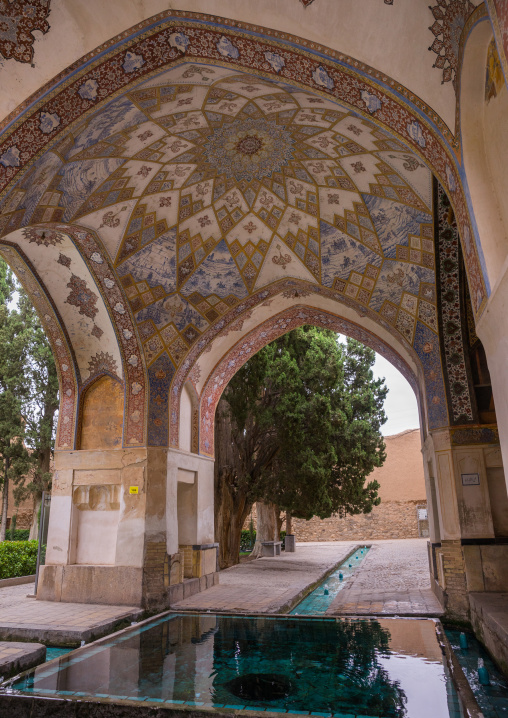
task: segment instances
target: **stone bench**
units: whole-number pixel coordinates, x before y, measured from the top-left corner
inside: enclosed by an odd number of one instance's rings
[[[262,557],[270,557],[277,556],[281,554],[281,541],[269,541],[267,542],[262,542]]]

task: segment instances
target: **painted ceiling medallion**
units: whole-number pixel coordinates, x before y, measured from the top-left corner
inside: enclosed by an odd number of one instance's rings
[[[0,54],[5,59],[14,59],[23,63],[28,63],[32,61],[34,52],[33,45],[35,39],[32,32],[36,30],[46,34],[50,27],[46,19],[50,11],[50,0],[19,0],[15,2],[4,0],[0,2]]]
[[[245,180],[250,181],[255,178],[260,179],[267,177],[281,169],[293,155],[294,140],[286,128],[264,118],[256,119],[247,118],[236,121],[231,124],[216,129],[205,144],[204,154],[208,161],[218,173],[223,174],[228,178],[234,178],[238,181]]]
[[[435,6],[429,6],[435,20],[434,24],[429,28],[434,35],[435,39],[429,50],[437,54],[437,58],[433,66],[442,70],[442,84],[452,81],[456,90],[456,73],[458,64],[460,39],[465,24],[470,14],[474,11],[475,7],[470,0],[439,0]]]
[[[63,240],[63,235],[59,232],[50,228],[40,227],[28,227],[23,230],[24,237],[28,239],[30,243],[35,243],[40,246],[41,245],[46,247],[50,246],[54,246],[61,243]]]

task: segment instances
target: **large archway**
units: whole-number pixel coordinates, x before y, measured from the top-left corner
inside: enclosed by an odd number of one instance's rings
[[[54,600],[110,600],[114,594],[127,603],[159,604],[168,600],[168,587],[181,584],[179,547],[174,530],[179,483],[197,486],[193,550],[208,567],[213,546],[210,417],[206,412],[215,402],[214,376],[226,375],[240,352],[247,354],[255,336],[277,331],[277,322],[323,317],[381,347],[412,379],[419,395],[428,471],[440,500],[441,541],[459,541],[469,533],[459,515],[461,468],[449,426],[463,427],[462,453],[475,443],[477,473],[486,473],[485,444],[495,444],[498,434],[466,433],[478,424],[464,354],[463,314],[455,307],[454,258],[439,236],[449,232],[457,257],[462,236],[473,323],[483,314],[489,291],[474,223],[470,220],[456,138],[432,108],[391,79],[336,52],[293,37],[186,13],[159,16],[74,66],[4,127],[0,152],[2,191],[0,210],[0,250],[30,292],[38,284],[65,340],[54,338],[55,353],[66,351],[71,359],[60,358],[62,406],[54,493],[57,498],[41,594]],[[105,375],[124,384],[123,446],[109,449],[88,442],[86,450],[74,451],[81,405],[79,397],[95,379]],[[94,484],[121,497],[107,560],[81,561],[75,547],[84,487]],[[488,494],[483,483],[474,500],[488,516]],[[493,532],[487,517],[472,533],[490,538]],[[186,421],[193,425],[187,433],[179,426],[183,391]],[[106,576],[111,588],[106,597],[100,586]],[[93,543],[84,526],[80,535]]]

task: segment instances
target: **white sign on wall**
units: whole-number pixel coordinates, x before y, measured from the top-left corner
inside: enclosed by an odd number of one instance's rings
[[[470,473],[466,474],[461,474],[462,484],[463,486],[478,485],[480,484],[480,478],[479,473]]]
[[[428,516],[427,515],[427,509],[425,508],[423,509],[418,509],[418,520],[422,521],[427,520]]]

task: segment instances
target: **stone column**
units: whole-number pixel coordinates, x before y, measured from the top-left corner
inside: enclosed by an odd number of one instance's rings
[[[45,600],[118,604],[158,608],[168,607],[170,600],[170,585],[178,584],[183,589],[183,559],[179,545],[179,532],[184,531],[184,546],[190,546],[191,566],[189,577],[198,580],[192,587],[193,593],[217,582],[213,516],[213,461],[185,452],[156,448],[131,449],[87,450],[56,452],[46,563],[41,569],[37,598]],[[178,506],[178,488],[188,489],[191,501]]]
[[[480,441],[485,436],[483,427],[462,427],[433,432],[426,443],[424,453],[436,468],[436,503],[439,522],[439,541],[431,542],[430,560],[433,589],[443,603],[449,617],[461,620],[469,620],[469,591],[504,590],[501,566],[508,553],[505,546],[497,543],[490,496],[495,496],[496,506],[505,505],[502,511],[496,509],[495,519],[500,531],[508,529],[508,518],[504,519],[504,509],[508,514],[508,499],[499,492],[500,451],[497,446],[467,442]],[[437,538],[436,527],[433,538]],[[486,587],[490,580],[490,590]]]
[[[218,583],[217,562],[217,546],[214,542],[214,463],[213,459],[182,450],[170,449],[167,453],[166,530],[167,553],[172,555],[173,562],[178,556],[180,576],[176,576],[176,571],[171,571],[169,595],[171,603]]]
[[[508,467],[508,313],[508,269],[507,262],[505,262],[500,277],[493,289],[487,305],[475,328],[476,332],[482,343],[485,350],[491,381],[495,406],[501,451],[504,465]],[[504,475],[508,482],[508,477]]]

